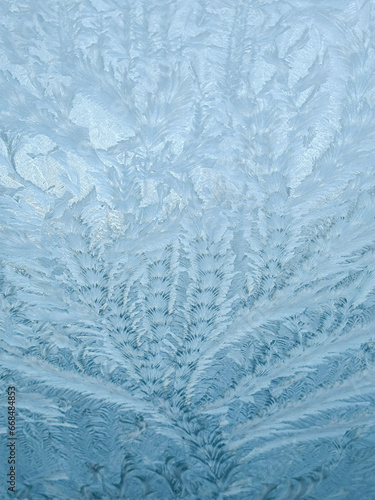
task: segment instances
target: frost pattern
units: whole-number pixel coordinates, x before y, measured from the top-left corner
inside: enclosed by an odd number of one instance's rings
[[[1,384],[17,386],[17,499],[43,500],[102,499],[367,500],[375,498],[375,256],[375,40],[375,6],[373,0],[63,0],[1,0],[0,5],[0,92]],[[7,468],[5,453],[1,453],[1,471]],[[5,447],[6,427],[0,428]],[[3,417],[8,412],[2,397]]]

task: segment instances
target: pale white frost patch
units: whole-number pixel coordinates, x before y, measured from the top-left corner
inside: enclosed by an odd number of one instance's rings
[[[94,184],[92,177],[88,175],[89,166],[82,158],[82,157],[68,151],[66,154],[70,164],[76,172],[79,179],[80,187],[80,195],[72,199],[72,203],[78,199],[84,197],[89,193],[92,188]]]
[[[142,199],[140,205],[141,207],[145,207],[159,202],[159,198],[157,190],[158,183],[151,179],[146,179],[141,182],[141,193]]]
[[[125,139],[133,134],[132,130],[121,123],[111,114],[98,104],[88,99],[81,94],[77,94],[74,100],[71,112],[69,118],[76,124],[83,127],[88,128],[90,139],[93,146],[98,149],[106,149],[117,144],[120,141]]]
[[[225,172],[208,168],[196,167],[192,172],[191,176],[194,186],[194,188],[199,197],[203,200],[206,207],[213,204],[229,202],[236,200],[241,192],[242,187],[241,182],[234,179]]]
[[[169,215],[177,208],[181,211],[182,209],[186,207],[188,202],[181,197],[174,189],[171,189],[169,195],[164,198],[163,203],[162,210],[165,215]]]
[[[57,195],[62,195],[64,191],[64,186],[60,180],[59,175],[63,167],[57,160],[52,157],[50,153],[57,145],[45,135],[37,135],[28,139],[15,156],[17,172],[25,179],[30,181],[37,186],[44,190],[48,190]]]

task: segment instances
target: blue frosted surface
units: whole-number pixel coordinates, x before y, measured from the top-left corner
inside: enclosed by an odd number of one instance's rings
[[[0,0],[0,338],[1,402],[0,499],[6,499],[7,386],[16,386],[17,492],[9,497],[32,500],[116,499],[187,500],[373,500],[375,496],[375,46],[375,2],[370,0]]]

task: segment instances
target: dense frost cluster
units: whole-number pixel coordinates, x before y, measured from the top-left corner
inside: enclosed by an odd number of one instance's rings
[[[118,499],[185,500],[372,500],[375,496],[375,2],[366,0],[0,0],[0,372],[3,389],[17,387],[17,498],[32,500]],[[6,396],[1,401],[0,499],[5,499]]]

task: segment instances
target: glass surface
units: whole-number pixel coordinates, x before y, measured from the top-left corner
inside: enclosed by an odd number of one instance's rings
[[[375,45],[375,4],[370,0],[0,0],[0,369],[1,383],[0,498],[40,500],[108,499],[197,500],[373,500],[375,496],[375,257]]]

